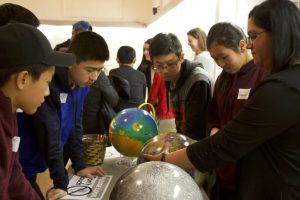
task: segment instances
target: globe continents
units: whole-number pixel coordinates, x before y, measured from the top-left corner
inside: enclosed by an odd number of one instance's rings
[[[166,142],[170,143],[169,144],[168,148],[168,152],[172,152],[186,147],[195,142],[197,142],[196,141],[184,135],[177,133],[163,133],[154,137],[145,144],[141,151],[141,154],[138,159],[138,163],[142,163],[147,161],[142,157],[142,154],[158,154],[162,152]],[[196,169],[190,169],[185,171],[190,175],[199,186],[202,186],[205,179],[205,174],[200,172]]]
[[[119,152],[125,156],[134,157],[139,155],[140,151],[145,143],[150,139],[158,134],[157,126],[155,121],[150,114],[146,111],[142,109],[136,108],[129,108],[125,109],[118,113],[112,121],[109,128],[109,137],[112,144],[116,149]]]
[[[149,162],[143,163],[132,168],[120,177],[116,183],[110,195],[110,200],[178,200],[203,200],[203,198],[199,188],[193,180],[185,171],[178,167],[172,164],[164,162],[156,161]]]

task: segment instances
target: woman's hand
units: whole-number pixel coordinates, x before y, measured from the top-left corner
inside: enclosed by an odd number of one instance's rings
[[[144,159],[146,159],[148,161],[162,161],[162,155],[167,153],[165,152],[161,152],[161,153],[153,155],[149,154],[144,154],[142,155]]]
[[[161,153],[153,155],[149,154],[144,154],[142,155],[144,159],[146,159],[148,161],[166,161],[166,155],[168,154],[170,145],[170,142],[165,142],[163,147],[163,151],[162,149]]]

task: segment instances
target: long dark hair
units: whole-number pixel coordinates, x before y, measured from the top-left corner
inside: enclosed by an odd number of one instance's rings
[[[138,68],[138,69],[143,66],[146,65],[150,65],[151,67],[151,61],[149,61],[146,59],[144,53],[140,64]],[[152,39],[150,39],[152,38],[148,39],[143,43],[146,44],[150,45]]]
[[[287,0],[268,0],[254,7],[250,12],[248,16],[249,18],[253,18],[254,23],[259,27],[265,30],[270,33],[272,45],[273,63],[272,71],[277,72],[288,68],[291,63],[300,58],[300,14],[299,10],[291,1]]]
[[[152,62],[147,60],[145,57],[144,52],[143,55],[142,60],[141,62],[137,69],[139,71],[143,72],[146,78],[147,83],[147,87],[149,91],[151,87],[151,70]],[[150,46],[152,39],[152,38],[148,39],[143,43],[145,44],[149,44]]]

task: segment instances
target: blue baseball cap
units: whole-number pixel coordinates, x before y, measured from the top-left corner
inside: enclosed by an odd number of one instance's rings
[[[87,21],[79,21],[73,24],[73,30],[78,31],[86,31],[90,30],[91,24]]]

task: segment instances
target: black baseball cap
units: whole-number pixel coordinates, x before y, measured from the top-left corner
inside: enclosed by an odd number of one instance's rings
[[[69,66],[74,63],[75,63],[76,59],[74,55],[70,53],[65,53],[61,52],[53,51],[49,41],[42,32],[35,27],[26,24],[13,22],[6,25],[0,27],[0,69],[9,68],[18,68],[31,65],[40,64],[38,65],[52,66],[65,67]]]

